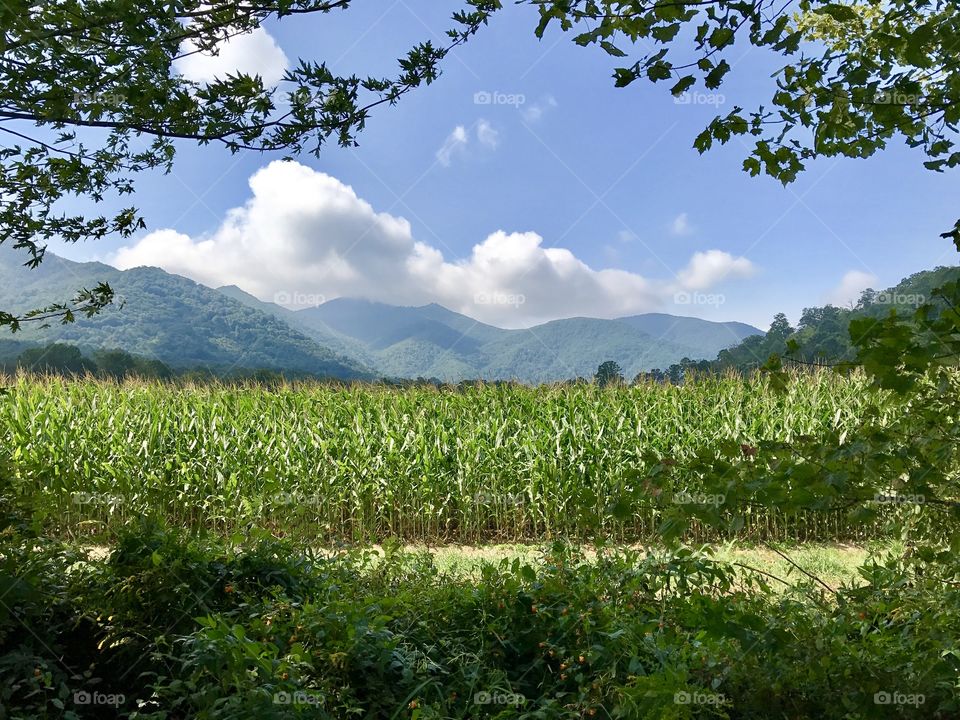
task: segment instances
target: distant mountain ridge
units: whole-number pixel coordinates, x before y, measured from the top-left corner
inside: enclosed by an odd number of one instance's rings
[[[527,329],[501,329],[455,312],[435,303],[422,306],[395,306],[362,299],[340,298],[296,312],[274,305],[274,311],[318,341],[353,342],[354,356],[381,370],[384,375],[399,377],[434,377],[452,382],[464,379],[510,379],[528,383],[549,382],[592,375],[600,363],[613,358],[631,375],[657,367],[666,367],[683,359],[714,359],[719,352],[763,331],[743,323],[721,323],[657,313],[613,319],[571,318],[552,321]],[[220,288],[253,307],[262,307],[265,303],[248,294],[243,297],[233,288]]]
[[[669,366],[684,358],[707,359],[761,331],[743,323],[722,323],[663,314],[638,315],[617,319],[573,318],[557,320],[526,329],[501,329],[434,304],[410,308],[351,298],[334,299],[316,307],[295,311],[258,299],[235,285],[213,289],[157,268],[142,267],[121,271],[103,263],[70,261],[50,253],[37,270],[22,269],[22,255],[0,244],[0,308],[19,312],[72,297],[78,288],[108,281],[123,302],[92,318],[79,318],[75,324],[26,329],[15,338],[26,343],[68,342],[87,349],[116,348],[179,368],[196,367],[223,370],[238,368],[264,368],[346,379],[373,379],[377,377],[507,380],[535,383],[591,376],[602,361],[615,359],[630,377],[640,371]]]

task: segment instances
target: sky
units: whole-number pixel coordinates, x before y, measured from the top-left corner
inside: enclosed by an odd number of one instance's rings
[[[778,59],[762,49],[736,48],[729,58],[734,69],[718,92],[698,88],[681,103],[670,96],[667,84],[637,83],[617,90],[610,75],[619,62],[595,47],[580,48],[557,29],[535,38],[536,10],[508,3],[487,27],[445,59],[439,80],[375,111],[355,148],[327,147],[318,158],[308,154],[283,163],[279,155],[244,153],[180,144],[173,173],[141,176],[134,199],[149,227],[133,238],[67,246],[51,244],[51,250],[74,260],[100,260],[122,268],[153,264],[214,287],[233,283],[263,299],[299,308],[346,295],[411,306],[433,302],[501,327],[524,327],[565,316],[613,317],[652,311],[747,322],[765,329],[778,311],[796,321],[805,306],[851,303],[865,287],[887,288],[913,272],[957,261],[951,243],[938,237],[958,219],[958,175],[925,171],[922,155],[897,141],[871,160],[819,158],[788,188],[769,177],[751,178],[739,168],[748,150],[739,140],[699,156],[692,141],[716,114],[769,103]],[[215,58],[194,56],[176,69],[199,82],[235,69],[259,73],[272,84],[299,58],[325,61],[338,73],[396,76],[398,58],[423,39],[441,44],[457,3],[432,0],[381,0],[316,18],[288,18],[233,41]]]

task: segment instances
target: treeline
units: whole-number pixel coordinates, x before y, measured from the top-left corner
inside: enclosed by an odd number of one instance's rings
[[[0,366],[6,372],[25,371],[41,374],[49,374],[65,376],[81,376],[90,375],[120,379],[133,376],[151,379],[168,379],[176,376],[174,370],[159,360],[140,357],[118,349],[100,349],[86,355],[76,346],[64,343],[53,343],[48,345],[28,346],[11,359],[9,348]]]
[[[881,291],[865,289],[857,302],[846,308],[829,305],[804,309],[795,328],[784,313],[777,314],[766,334],[750,336],[737,345],[721,351],[715,361],[685,359],[664,369],[656,369],[638,374],[634,379],[634,385],[647,380],[680,384],[689,373],[720,373],[734,371],[744,374],[752,372],[763,366],[774,355],[780,356],[788,366],[812,368],[830,366],[853,360],[857,356],[850,332],[851,323],[857,319],[867,318],[880,319],[894,313],[903,316],[911,315],[920,305],[934,301],[933,291],[949,282],[960,279],[960,267],[940,267],[911,275],[892,288]]]
[[[289,372],[266,368],[221,368],[213,367],[175,368],[159,360],[147,358],[118,349],[97,349],[85,354],[78,346],[62,343],[35,346],[9,342],[0,343],[0,371],[9,374],[20,372],[67,377],[94,377],[119,380],[134,378],[149,380],[176,380],[195,383],[235,381],[280,384],[291,380],[310,379],[325,379],[301,372]]]
[[[305,372],[267,368],[225,367],[175,368],[155,359],[149,359],[118,349],[98,349],[85,354],[81,348],[65,343],[56,343],[39,346],[13,341],[0,341],[0,372],[11,375],[19,372],[66,377],[93,377],[118,380],[133,378],[149,380],[173,380],[186,383],[253,383],[266,386],[277,386],[296,381],[314,381],[337,385],[366,384],[374,383],[397,388],[430,387],[463,390],[476,386],[512,386],[520,384],[512,381],[497,381],[465,380],[458,383],[449,383],[435,377],[401,378],[384,378],[374,381],[349,381]]]
[[[804,309],[796,327],[792,327],[784,314],[777,315],[766,335],[749,337],[737,346],[721,351],[712,368],[749,371],[762,365],[774,354],[784,357],[788,363],[803,366],[833,365],[855,359],[856,353],[850,327],[854,319],[880,319],[894,313],[903,316],[909,316],[925,303],[934,302],[933,290],[960,278],[960,267],[939,267],[934,270],[920,272],[908,277],[892,288],[881,291],[865,289],[856,303],[846,308],[829,305]]]

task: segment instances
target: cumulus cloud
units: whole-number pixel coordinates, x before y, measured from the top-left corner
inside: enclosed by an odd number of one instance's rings
[[[683,236],[691,234],[693,232],[693,228],[689,222],[688,214],[684,212],[679,215],[672,221],[670,229],[672,234],[678,236]]]
[[[448,167],[451,163],[454,153],[467,146],[469,139],[464,125],[457,125],[446,139],[443,144],[436,152],[436,159],[443,166]]]
[[[230,211],[213,234],[194,238],[171,229],[155,231],[115,253],[109,260],[122,269],[145,265],[158,266],[214,287],[234,283],[262,299],[279,301],[293,297],[358,297],[401,305],[414,305],[435,302],[478,319],[505,327],[522,327],[552,319],[580,315],[610,317],[661,309],[678,290],[707,288],[711,282],[748,275],[754,269],[750,261],[716,250],[696,254],[675,278],[657,280],[619,269],[593,269],[566,249],[545,246],[543,238],[534,232],[495,232],[474,246],[468,257],[450,260],[438,249],[414,238],[407,220],[377,210],[339,180],[295,162],[274,161],[257,172],[249,180],[252,196],[243,206]]]
[[[477,138],[480,143],[485,146],[495,150],[499,143],[499,133],[487,120],[481,120],[477,123],[476,132]]]
[[[859,298],[862,291],[866,289],[877,285],[879,279],[874,274],[858,270],[851,270],[845,274],[838,285],[825,295],[825,301],[835,306],[844,307],[855,304]]]
[[[490,122],[484,119],[479,119],[469,132],[464,125],[458,125],[447,137],[436,153],[436,160],[445,167],[449,167],[457,154],[465,150],[471,144],[471,137],[475,136],[476,140],[480,145],[492,151],[498,147],[500,139],[500,135]]]
[[[219,44],[217,54],[196,53],[196,46],[187,40],[181,48],[181,54],[193,53],[174,61],[174,70],[188,79],[200,83],[208,83],[218,78],[223,79],[229,74],[245,73],[252,76],[260,75],[266,87],[275,86],[282,78],[289,65],[288,58],[272,36],[261,26],[250,32],[230,38]]]
[[[756,272],[756,268],[752,262],[744,257],[735,257],[728,253],[718,250],[711,250],[703,252],[696,252],[692,257],[687,266],[678,273],[677,277],[684,290],[706,290],[728,279],[745,278],[752,276]]]

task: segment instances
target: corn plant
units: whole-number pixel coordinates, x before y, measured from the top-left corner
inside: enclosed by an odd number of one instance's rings
[[[719,442],[785,441],[854,425],[865,407],[883,401],[859,374],[795,373],[783,392],[774,392],[765,378],[701,377],[680,386],[646,384],[630,388],[481,386],[463,389],[395,388],[371,385],[340,387],[303,383],[271,387],[68,380],[21,375],[8,381],[10,391],[0,399],[0,437],[16,495],[30,506],[36,518],[62,534],[107,535],[136,517],[158,516],[177,524],[231,535],[258,525],[282,534],[331,540],[363,541],[391,537],[427,542],[521,540],[561,537],[631,541],[647,538],[658,523],[656,508],[625,519],[610,513],[651,453],[683,461]],[[787,516],[770,509],[751,514],[743,533],[764,538],[857,539],[870,535],[872,528],[848,523],[842,515]]]

